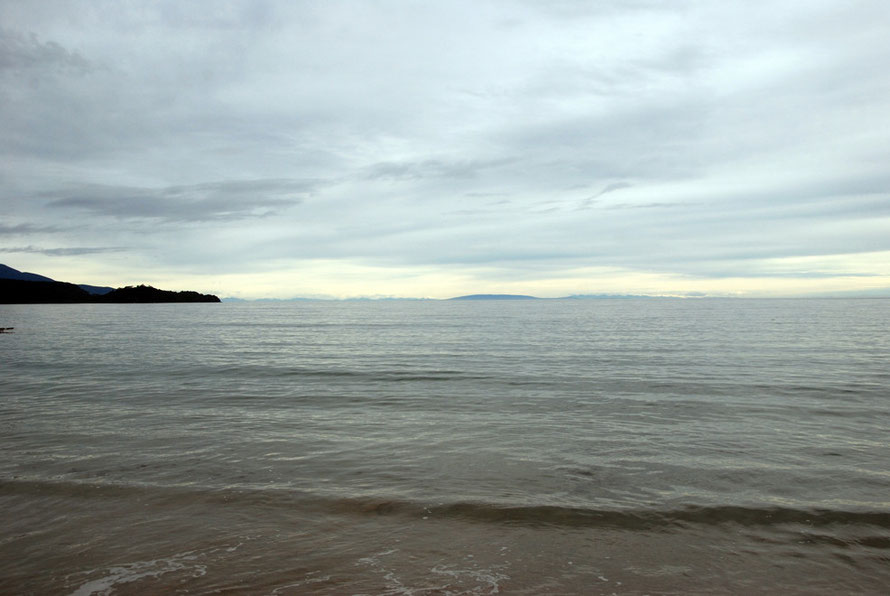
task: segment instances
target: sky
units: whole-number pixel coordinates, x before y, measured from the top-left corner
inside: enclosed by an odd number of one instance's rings
[[[404,0],[200,2],[0,1],[0,263],[65,281],[117,287],[140,283],[247,298],[394,296],[439,298],[472,293],[519,293],[546,297],[609,293],[690,296],[784,296],[838,294],[890,295],[890,3],[885,0],[656,1]]]

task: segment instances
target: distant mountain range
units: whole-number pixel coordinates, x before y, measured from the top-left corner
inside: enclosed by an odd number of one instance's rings
[[[323,297],[264,298],[247,299],[232,297],[222,298],[222,302],[248,303],[253,302],[261,303],[276,302],[331,301],[358,302],[409,301],[525,301],[576,300],[615,299],[628,299],[639,298],[643,299],[656,298],[664,298],[660,296],[617,294],[601,294],[573,295],[554,298],[544,298],[527,295],[505,294],[471,294],[444,299],[405,297],[353,297],[349,298]]]
[[[163,290],[144,285],[119,288],[104,287],[85,284],[78,285],[54,280],[48,277],[32,273],[22,272],[0,263],[0,303],[11,304],[56,303],[150,303],[173,302],[220,302],[217,296],[190,291],[175,292]]]
[[[474,294],[470,295],[466,295],[452,298],[448,300],[476,301],[481,300],[538,300],[539,298],[527,295],[501,294]]]

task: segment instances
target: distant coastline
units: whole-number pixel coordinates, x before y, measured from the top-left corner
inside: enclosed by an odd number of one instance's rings
[[[462,300],[466,301],[481,300],[536,300],[540,299],[534,296],[526,295],[502,294],[471,294],[452,298],[448,300]]]
[[[529,295],[507,294],[472,294],[450,298],[447,300],[466,301],[505,300],[574,300],[597,299],[620,299],[643,298],[663,298],[663,296],[640,295],[618,294],[596,294],[574,295],[566,296],[555,298],[543,298]]]
[[[85,303],[203,303],[221,302],[217,296],[190,291],[171,291],[158,289],[148,285],[129,286],[117,289],[86,284],[80,285],[57,281],[41,275],[19,271],[5,265],[0,265],[0,304],[62,304]]]
[[[22,272],[0,263],[0,304],[99,303],[211,302],[249,303],[328,302],[425,302],[556,301],[637,300],[768,299],[835,298],[890,299],[890,289],[880,288],[866,292],[862,291],[838,292],[801,295],[753,296],[725,295],[711,295],[701,292],[690,292],[675,294],[639,294],[617,293],[575,294],[553,297],[544,297],[522,294],[469,294],[443,298],[398,296],[388,295],[359,295],[344,297],[320,294],[285,297],[266,297],[246,298],[230,296],[220,298],[215,295],[189,291],[172,291],[158,289],[148,285],[129,286],[122,288],[60,282],[39,274]],[[29,282],[25,286],[17,282]]]
[[[542,297],[527,295],[505,294],[471,294],[445,298],[413,297],[378,296],[337,297],[333,296],[299,296],[288,298],[253,298],[227,297],[221,298],[222,302],[235,303],[276,303],[321,301],[330,302],[441,302],[464,301],[476,302],[493,301],[536,301],[543,302],[561,300],[573,300],[577,301],[596,300],[637,299],[666,299],[705,298],[701,296],[674,296],[622,294],[595,294],[573,295],[554,297]]]

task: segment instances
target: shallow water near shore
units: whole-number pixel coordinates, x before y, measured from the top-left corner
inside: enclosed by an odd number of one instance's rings
[[[631,299],[494,302],[331,302],[120,305],[0,305],[0,326],[16,328],[0,338],[0,521],[0,594],[245,594],[607,594],[884,593],[890,582],[890,338],[890,300],[718,300]]]

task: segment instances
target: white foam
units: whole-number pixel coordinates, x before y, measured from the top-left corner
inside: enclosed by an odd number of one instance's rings
[[[294,588],[302,587],[316,583],[327,581],[331,579],[331,575],[326,575],[315,577],[308,577],[320,573],[320,571],[314,571],[306,574],[306,578],[300,581],[278,587],[269,592],[270,596],[279,594],[281,591]]]
[[[380,559],[398,552],[398,549],[391,549],[358,559],[356,565],[366,566],[373,572],[381,575],[386,583],[386,590],[380,594],[410,596],[421,594],[440,593],[452,596],[467,595],[498,594],[500,587],[500,582],[510,578],[503,572],[507,565],[497,565],[490,568],[481,568],[475,561],[474,555],[468,554],[460,565],[436,565],[429,570],[432,574],[447,578],[443,585],[424,585],[416,588],[406,585],[391,567],[387,565]],[[464,565],[473,565],[473,567],[464,567]]]
[[[360,558],[355,565],[363,565],[369,567],[373,571],[382,575],[387,583],[387,590],[386,594],[401,594],[407,596],[413,594],[413,591],[402,584],[402,583],[392,570],[386,568],[382,562],[378,557],[384,557],[392,554],[398,552],[398,549],[392,549],[383,551],[367,557]]]
[[[467,579],[482,585],[477,586],[469,592],[463,593],[486,594],[499,594],[500,582],[510,577],[502,572],[505,566],[495,566],[486,569],[482,568],[466,568],[462,569],[447,565],[439,565],[430,569],[433,573],[450,577],[458,581],[463,581]]]
[[[152,577],[156,578],[171,572],[185,570],[188,566],[182,557],[173,557],[169,558],[136,562],[108,568],[105,576],[87,582],[78,587],[70,596],[89,596],[96,595],[105,596],[110,594],[116,585],[130,583],[145,578]],[[205,566],[195,565],[195,570],[201,572],[197,577],[207,572]],[[85,574],[94,574],[98,570],[91,570]]]
[[[199,560],[222,550],[231,553],[242,545],[240,544],[222,549],[213,549],[203,552],[189,551],[172,555],[168,557],[123,564],[106,568],[95,569],[70,575],[66,580],[76,576],[88,576],[100,573],[105,573],[102,577],[90,580],[80,585],[70,596],[106,596],[111,595],[117,585],[130,583],[147,578],[158,578],[166,574],[174,572],[184,572],[195,578],[204,576],[207,572],[207,565],[198,562]]]

